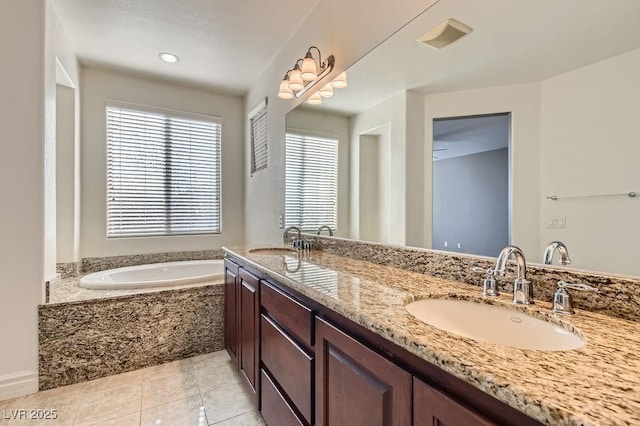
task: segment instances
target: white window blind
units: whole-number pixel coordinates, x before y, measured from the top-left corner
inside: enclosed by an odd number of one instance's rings
[[[252,174],[267,167],[267,104],[266,99],[250,113],[251,141],[251,172]]]
[[[221,119],[193,114],[140,109],[128,106],[106,105],[107,133],[107,237],[152,236],[220,233],[220,208]]]
[[[322,225],[327,225],[333,230],[337,230],[337,197],[338,165],[338,140],[335,138],[288,131],[286,137],[285,156],[286,154],[285,171],[285,226],[297,225],[304,231],[315,231]]]

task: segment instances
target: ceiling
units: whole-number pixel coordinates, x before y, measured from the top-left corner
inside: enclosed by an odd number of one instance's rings
[[[318,107],[350,115],[363,111],[402,90],[411,89],[431,93],[534,82],[538,82],[563,73],[640,47],[640,0],[603,1],[599,0],[545,0],[525,1],[503,0],[441,0],[347,70],[349,87],[337,91],[334,97],[326,100]],[[455,18],[474,29],[470,34],[441,50],[433,49],[415,41],[430,29],[449,18]]]
[[[510,127],[510,114],[505,114],[434,120],[433,129],[433,151],[434,161],[447,159],[489,151],[508,147]]]
[[[245,93],[260,76],[320,0],[180,0],[53,0],[53,5],[59,16],[67,37],[82,64],[105,66],[217,89],[222,92],[240,94]],[[165,51],[176,53],[181,59],[176,65],[163,62],[156,55]]]

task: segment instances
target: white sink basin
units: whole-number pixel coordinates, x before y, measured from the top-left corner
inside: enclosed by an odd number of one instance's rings
[[[274,247],[272,248],[263,248],[249,249],[249,253],[253,254],[264,255],[287,255],[292,256],[296,254],[297,252],[291,249]]]
[[[584,341],[575,334],[559,326],[522,313],[498,306],[475,302],[451,299],[424,299],[408,304],[406,308],[408,312],[423,322],[457,335],[484,342],[524,349],[535,350],[558,351],[577,349],[585,345]]]

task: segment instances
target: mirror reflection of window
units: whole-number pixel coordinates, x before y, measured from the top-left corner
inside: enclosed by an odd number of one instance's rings
[[[293,131],[286,132],[285,156],[285,226],[298,226],[302,231],[315,232],[320,226],[327,225],[336,233],[337,229],[338,156],[338,138],[333,136],[307,132]]]

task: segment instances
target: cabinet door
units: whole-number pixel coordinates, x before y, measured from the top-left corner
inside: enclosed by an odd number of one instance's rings
[[[390,425],[403,426],[411,424],[411,394],[412,380],[411,375],[391,362],[323,320],[316,318],[316,425],[327,425],[336,426],[341,425],[360,426]]]
[[[413,390],[414,394],[414,421],[415,425],[451,426],[486,426],[494,424],[440,392],[431,387],[418,379],[413,379],[414,386]]]
[[[258,368],[259,358],[259,299],[258,295],[259,283],[259,279],[255,276],[240,267],[239,274],[239,295],[240,299],[239,306],[240,338],[239,368],[249,385],[251,390],[256,396],[255,400],[257,401]]]
[[[225,347],[237,369],[238,366],[238,346],[239,342],[238,337],[238,322],[237,318],[238,312],[238,276],[239,266],[225,258],[224,264],[225,266],[225,288],[224,300],[225,336]]]

